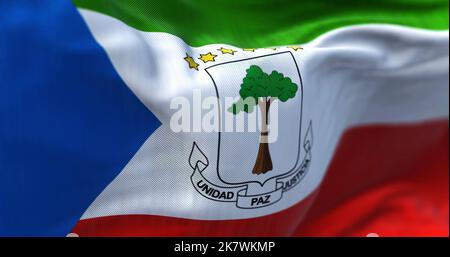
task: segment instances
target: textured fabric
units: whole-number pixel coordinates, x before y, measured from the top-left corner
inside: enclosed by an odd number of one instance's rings
[[[83,219],[117,215],[156,215],[203,220],[225,220],[254,218],[275,213],[291,207],[315,191],[326,176],[326,170],[332,159],[341,136],[352,127],[365,125],[418,123],[448,118],[448,34],[444,32],[427,31],[396,26],[369,25],[348,27],[327,33],[296,50],[286,47],[248,51],[230,45],[214,44],[193,49],[178,37],[164,33],[138,31],[113,17],[92,11],[80,10],[96,39],[103,46],[117,71],[131,89],[163,124],[143,145],[119,175],[110,183],[85,212]],[[212,114],[218,113],[226,124],[226,111],[229,107],[223,99],[228,96],[234,97],[238,92],[247,68],[253,64],[259,65],[267,72],[278,70],[299,85],[298,97],[278,104],[277,125],[279,129],[277,140],[269,145],[274,169],[266,174],[256,175],[251,172],[258,149],[259,133],[243,132],[194,131],[194,126],[202,125],[204,121],[192,120],[190,131],[176,132],[172,129],[172,119],[178,111],[171,108],[174,99],[183,98],[190,103],[193,114],[196,102],[211,97],[224,105],[222,109],[213,109]],[[306,154],[304,145],[308,140],[312,141],[310,168],[299,184],[283,194],[268,196],[276,202],[262,208],[241,208],[239,200],[226,202],[199,194],[198,181],[207,181],[220,192],[225,192],[219,186],[242,186],[250,196],[276,191],[276,176],[283,176],[300,166]],[[194,176],[190,159],[193,149],[201,149],[194,154],[197,158],[202,152],[207,164],[202,174],[206,177]],[[198,61],[197,69],[191,67],[186,60],[187,55]],[[206,54],[215,55],[214,60],[203,62],[200,57]],[[224,54],[218,49],[232,49],[234,54]],[[202,93],[196,101],[195,92]]]
[[[449,236],[448,224],[449,206],[448,167],[448,121],[438,121],[420,124],[398,126],[367,126],[350,129],[342,138],[325,179],[317,191],[293,207],[277,213],[252,219],[212,221],[185,219],[152,215],[130,215],[108,216],[82,220],[77,225],[73,231],[82,237],[87,236],[343,236],[364,237],[370,234],[382,237],[395,236]],[[391,158],[399,153],[399,158]]]
[[[0,39],[0,119],[0,236],[63,236],[72,231],[80,236],[364,236],[371,233],[383,236],[448,236],[448,158],[449,64],[448,1],[400,0],[331,2],[267,1],[108,1],[100,0],[48,1],[20,1],[0,4],[0,28],[4,35]],[[222,101],[227,97],[242,99],[246,94],[268,97],[254,111],[266,131],[238,133],[222,132],[225,114],[250,118],[251,111],[233,112],[233,102]],[[173,129],[180,99],[187,102],[193,112],[188,131]],[[219,122],[205,132],[203,125],[216,119],[198,121],[194,116],[206,114],[219,116]],[[262,104],[271,104],[271,110],[264,112]]]
[[[3,34],[0,39],[0,236],[64,236],[69,232],[90,204],[104,188],[123,168],[144,141],[160,124],[153,114],[135,97],[118,76],[101,47],[95,42],[75,8],[68,1],[28,1],[0,2],[0,29]]]
[[[126,1],[120,0],[73,0],[78,7],[88,9],[103,13],[116,18],[141,31],[164,32],[178,36],[191,46],[199,46],[218,43],[235,45],[241,47],[264,47],[294,44],[308,42],[320,35],[334,29],[357,24],[394,24],[434,30],[448,30],[449,15],[448,10],[448,0],[416,0],[412,1],[400,0],[372,0],[360,1],[356,0],[344,1],[322,0],[318,1],[274,0],[267,1],[253,0],[230,0],[226,1],[206,0],[187,1],[181,0],[155,1],[139,0]]]

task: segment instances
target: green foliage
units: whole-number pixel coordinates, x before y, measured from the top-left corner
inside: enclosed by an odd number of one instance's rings
[[[239,93],[241,97],[238,102],[235,103],[227,110],[233,113],[237,114],[242,111],[249,113],[253,112],[254,106],[258,105],[258,99],[262,97],[273,100],[279,99],[280,101],[285,102],[290,99],[295,97],[298,87],[289,77],[285,77],[283,74],[273,70],[270,75],[266,73],[257,65],[252,65],[247,69],[247,73],[243,80]]]
[[[232,114],[237,114],[243,111],[247,113],[252,113],[254,109],[254,108],[257,104],[257,103],[254,99],[254,98],[249,97],[244,100],[241,98],[228,109],[228,111],[234,113]]]

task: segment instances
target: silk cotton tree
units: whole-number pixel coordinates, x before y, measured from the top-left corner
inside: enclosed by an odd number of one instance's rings
[[[282,73],[273,70],[270,75],[266,73],[257,65],[252,65],[247,70],[239,91],[240,99],[227,110],[236,115],[241,112],[250,113],[254,111],[256,105],[259,107],[261,114],[261,119],[259,147],[255,163],[253,168],[252,173],[257,174],[263,174],[273,169],[272,159],[270,154],[268,137],[269,139],[269,112],[271,104],[277,100],[284,102],[295,97],[298,87],[289,77],[285,77]]]

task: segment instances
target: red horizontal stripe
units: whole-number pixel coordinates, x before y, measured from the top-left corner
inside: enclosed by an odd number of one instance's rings
[[[73,231],[81,236],[364,236],[369,233],[376,233],[382,236],[448,236],[449,206],[448,120],[411,125],[379,126],[368,126],[349,129],[342,137],[326,176],[318,190],[304,200],[290,208],[274,214],[256,218],[236,220],[207,221],[149,215],[125,215],[94,218],[80,221]],[[321,160],[318,156],[315,161]]]

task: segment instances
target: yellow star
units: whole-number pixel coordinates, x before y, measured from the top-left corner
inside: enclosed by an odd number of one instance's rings
[[[290,48],[294,50],[295,51],[299,50],[299,49],[303,50],[303,47],[299,46],[288,46],[288,48]]]
[[[241,50],[246,51],[254,52],[256,49],[254,48],[244,48]]]
[[[186,53],[186,57],[184,59],[188,64],[190,69],[194,69],[198,71],[198,68],[199,64],[195,62],[193,58]]]
[[[215,61],[215,57],[217,57],[217,55],[215,55],[210,52],[206,54],[200,54],[201,57],[197,58],[203,61],[205,63],[209,62],[213,62]]]
[[[238,52],[234,50],[221,47],[220,49],[216,49],[222,52],[222,54],[229,54],[234,55],[235,52]]]

